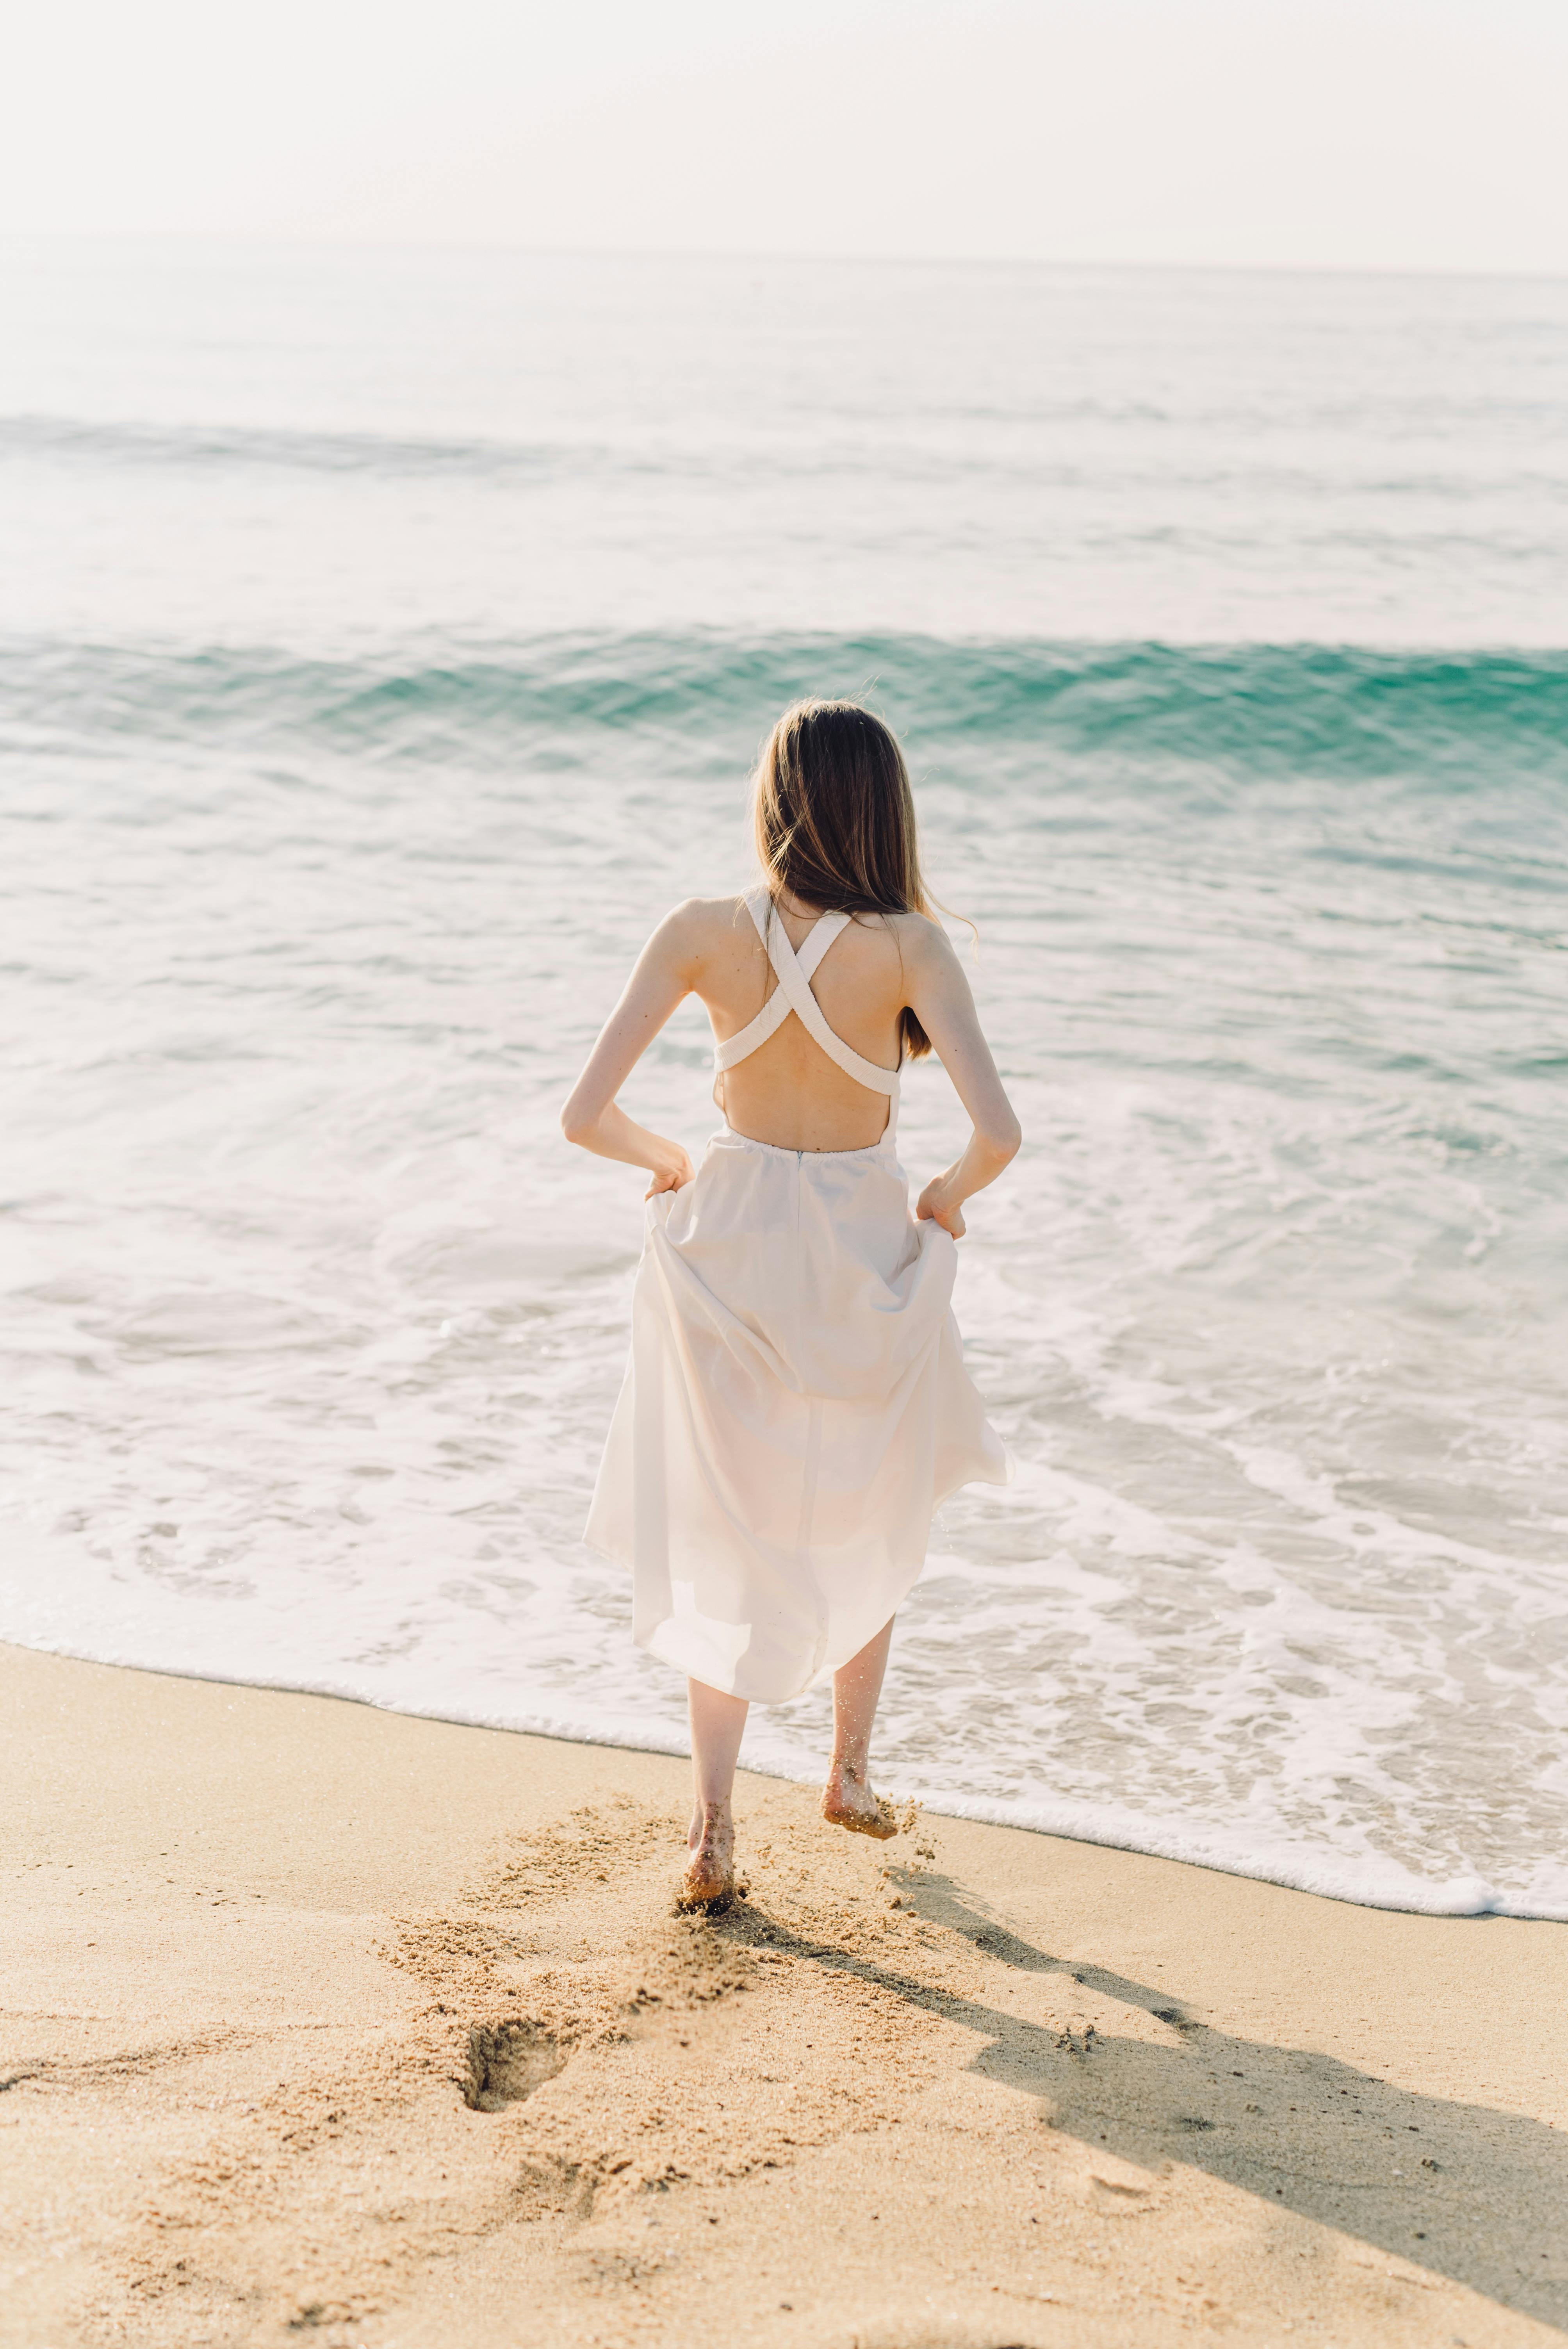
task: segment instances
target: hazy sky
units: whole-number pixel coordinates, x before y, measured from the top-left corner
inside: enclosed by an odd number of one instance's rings
[[[12,19],[0,104],[0,221],[21,233],[209,233],[585,247],[1568,271],[1568,0],[1038,0],[1031,6],[871,0],[49,0]]]

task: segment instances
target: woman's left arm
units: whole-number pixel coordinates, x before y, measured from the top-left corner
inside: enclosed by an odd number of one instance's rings
[[[693,987],[698,957],[690,905],[683,905],[667,916],[649,939],[560,1117],[566,1140],[603,1157],[648,1169],[654,1176],[647,1195],[682,1187],[694,1178],[690,1158],[682,1145],[641,1126],[618,1107],[615,1097],[647,1047]]]
[[[983,1032],[966,975],[945,933],[931,919],[910,924],[906,940],[909,999],[974,1123],[972,1137],[957,1162],[926,1185],[916,1206],[917,1219],[936,1221],[955,1238],[965,1236],[964,1201],[995,1180],[1018,1152],[1021,1130]]]

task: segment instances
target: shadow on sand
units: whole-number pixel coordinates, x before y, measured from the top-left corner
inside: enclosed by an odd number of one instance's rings
[[[762,1908],[736,1906],[714,1929],[730,1938],[790,1953],[879,1987],[985,2037],[971,2069],[1042,2099],[1052,2126],[1150,2170],[1171,2161],[1199,2168],[1266,2202],[1359,2239],[1548,2324],[1568,2329],[1568,2132],[1486,2106],[1415,2095],[1326,2055],[1261,2044],[1190,2020],[1171,1992],[1051,1956],[979,1911],[948,1877],[896,1870],[902,1894],[931,1923],[958,1933],[995,1962],[1048,1975],[1156,2017],[1172,2035],[1160,2043],[1041,2025],[933,1987],[834,1944],[804,1939]]]

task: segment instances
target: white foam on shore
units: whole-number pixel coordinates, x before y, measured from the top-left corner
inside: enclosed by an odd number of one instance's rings
[[[1196,1866],[1355,1905],[1438,1917],[1498,1916],[1568,1922],[1568,1902],[1552,1905],[1514,1904],[1478,1877],[1431,1884],[1387,1861],[1357,1870],[1334,1867],[1309,1852],[1250,1848],[1092,1805],[989,1803],[934,1788],[899,1785],[896,1800],[912,1799],[934,1815],[1006,1826]],[[17,1641],[62,1657],[183,1678],[358,1702],[378,1710],[459,1725],[674,1756],[688,1754],[690,1745],[678,1731],[634,1722],[574,1720],[549,1713],[503,1715],[449,1704],[436,1708],[370,1694],[361,1688],[319,1680],[248,1676],[153,1663],[139,1658],[85,1655],[76,1648]],[[743,1768],[763,1775],[810,1784],[812,1775],[744,1750]]]
[[[470,1701],[453,1688],[436,1698],[395,1668],[315,1671],[285,1655],[292,1638],[274,1619],[263,1632],[253,1618],[247,1625],[248,1666],[234,1669],[230,1625],[210,1645],[193,1638],[191,1614],[181,1606],[108,1586],[78,1549],[74,1562],[89,1629],[64,1638],[43,1628],[57,1618],[58,1605],[24,1595],[51,1573],[57,1578],[71,1548],[12,1521],[0,1527],[0,1638],[45,1652],[124,1668],[346,1701],[418,1718],[629,1750],[684,1756],[690,1749],[679,1718],[598,1713]],[[1430,1916],[1500,1916],[1568,1922],[1568,1879],[1511,1896],[1475,1874],[1435,1879],[1418,1873],[1357,1837],[1355,1857],[1291,1839],[1226,1833],[1205,1822],[1085,1801],[986,1797],[896,1774],[897,1799],[913,1798],[933,1814],[1013,1827],[1197,1866],[1345,1902]],[[754,1708],[742,1758],[746,1769],[808,1784],[820,1773],[799,1733],[790,1734],[787,1710]]]

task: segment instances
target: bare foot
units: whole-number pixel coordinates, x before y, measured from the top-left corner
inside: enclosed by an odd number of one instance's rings
[[[728,1907],[735,1891],[734,1827],[727,1806],[700,1806],[694,1814],[689,1839],[690,1857],[677,1894],[677,1905],[684,1909],[702,1909],[717,1913]]]
[[[890,1803],[873,1794],[866,1778],[844,1766],[837,1766],[830,1771],[821,1798],[820,1812],[827,1822],[881,1839],[888,1839],[898,1834],[898,1824]]]

